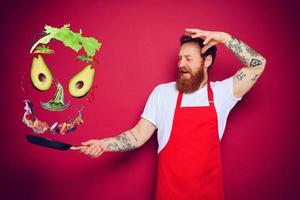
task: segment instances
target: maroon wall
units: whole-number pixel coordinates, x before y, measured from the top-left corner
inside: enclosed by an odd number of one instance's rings
[[[259,200],[300,199],[298,191],[300,184],[300,160],[298,106],[299,100],[299,13],[300,7],[294,3],[270,1],[193,1],[84,1],[37,1],[30,3],[11,1],[1,2],[1,92],[1,195],[0,199],[108,199],[153,199],[155,187],[156,161],[156,134],[141,149],[124,153],[106,153],[98,159],[92,159],[76,152],[62,152],[38,147],[27,143],[24,138],[25,133],[32,132],[21,121],[23,110],[23,100],[27,97],[21,90],[20,81],[25,71],[24,83],[29,93],[28,97],[36,103],[50,99],[55,87],[45,93],[35,91],[29,83],[28,74],[32,57],[29,55],[33,34],[41,32],[45,24],[59,27],[66,23],[70,23],[73,30],[78,31],[81,27],[84,35],[96,37],[103,43],[103,47],[96,57],[100,61],[96,68],[95,87],[95,100],[89,104],[83,99],[75,100],[66,91],[66,101],[70,100],[72,104],[69,110],[52,114],[37,107],[38,114],[44,118],[65,120],[75,114],[75,107],[81,104],[85,104],[85,123],[74,133],[53,138],[76,144],[91,138],[101,138],[115,135],[133,126],[138,120],[150,92],[159,83],[174,81],[176,73],[179,38],[184,32],[184,28],[189,27],[225,31],[244,41],[267,58],[267,66],[264,74],[255,86],[232,111],[222,143],[226,200]],[[75,54],[70,49],[62,48],[58,45],[58,50],[49,63],[55,77],[67,88],[68,79],[81,68],[82,64],[73,60]],[[242,65],[227,49],[220,45],[216,62],[210,73],[212,80],[221,80],[230,76]]]

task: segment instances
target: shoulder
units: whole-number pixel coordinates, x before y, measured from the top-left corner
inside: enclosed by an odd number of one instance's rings
[[[237,101],[241,100],[241,98],[235,98],[233,94],[233,77],[230,77],[221,81],[210,82],[211,86],[211,87],[213,91],[216,96],[220,96],[220,98],[228,97],[230,99]]]
[[[229,88],[233,86],[233,77],[230,77],[221,81],[210,82],[212,89],[225,88],[231,89]]]
[[[171,92],[176,92],[176,86],[175,82],[170,82],[166,83],[163,83],[158,85],[154,88],[154,92],[156,92],[156,93],[160,94],[163,93],[161,94],[168,92],[166,93]]]

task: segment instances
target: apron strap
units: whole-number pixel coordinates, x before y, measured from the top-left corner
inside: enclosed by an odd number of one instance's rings
[[[179,92],[177,99],[176,108],[176,110],[180,108],[182,100],[183,94],[182,92]]]
[[[210,105],[214,104],[214,99],[212,90],[210,85],[210,81],[208,79],[207,83],[207,87],[208,99]]]

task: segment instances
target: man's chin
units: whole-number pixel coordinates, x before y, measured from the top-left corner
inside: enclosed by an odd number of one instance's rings
[[[190,93],[194,92],[198,90],[200,85],[202,81],[203,80],[198,80],[194,78],[189,74],[187,75],[180,75],[176,81],[176,87],[178,91],[185,93]]]
[[[180,81],[178,82],[188,84],[192,82],[192,76],[189,74],[182,74],[178,77],[177,81]]]
[[[178,72],[178,76],[176,82],[176,87],[178,91],[185,93],[191,93],[199,89],[201,83],[202,83],[204,76],[204,68],[200,68],[194,75],[194,73],[186,72],[188,71],[182,72],[180,69]]]

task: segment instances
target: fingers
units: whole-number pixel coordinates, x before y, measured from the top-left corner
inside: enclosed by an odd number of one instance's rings
[[[185,31],[186,35],[191,36],[193,38],[199,37],[204,39],[204,38],[208,36],[209,32],[207,31],[206,31],[199,29],[194,29],[186,28]]]
[[[192,37],[193,36],[198,35],[205,36],[207,33],[207,31],[198,30],[196,31],[187,31],[187,30],[186,28],[185,34]]]
[[[209,43],[204,46],[201,50],[202,55],[204,53],[210,48],[216,44],[218,43],[214,41],[210,41]]]
[[[73,151],[79,150],[85,146],[79,146],[75,147],[77,146],[73,146],[69,148],[71,149],[69,150],[75,150]]]
[[[80,149],[80,152],[84,153],[84,154],[93,158],[96,158],[100,156],[104,151],[104,150],[101,146],[97,145],[93,145],[89,146],[84,146],[84,147]]]
[[[93,152],[91,156],[91,157],[96,158],[98,157],[104,152],[102,148],[99,148]]]
[[[207,34],[202,32],[198,32],[200,33],[197,33],[193,35],[190,36],[193,38],[197,38],[198,37],[203,39],[207,38]]]
[[[101,147],[94,145],[93,145],[89,147],[88,147],[84,153],[87,155],[93,155],[95,152],[96,151]]]
[[[88,146],[83,146],[83,147],[79,149],[81,153],[84,153],[88,148]]]
[[[212,38],[212,36],[208,34],[205,39],[203,43],[205,46]]]
[[[97,146],[92,146],[94,147],[89,147],[89,149],[84,153],[87,155],[91,157],[96,158],[100,156],[103,152],[103,149],[101,147]]]
[[[104,149],[101,145],[101,144],[100,140],[93,139],[85,142],[81,142],[82,146],[74,147],[76,146],[74,146],[69,149],[74,150],[78,150],[82,153],[83,153],[88,156],[95,158],[99,157],[104,151]]]
[[[89,140],[85,142],[80,143],[83,144],[81,145],[87,146],[95,144],[97,140],[91,139],[93,140]]]
[[[195,38],[199,37],[203,39],[204,39],[203,45],[204,44],[205,46],[201,49],[201,53],[205,53],[208,49],[218,43],[214,40],[214,34],[212,34],[212,32],[199,29],[186,28],[185,30],[187,35],[192,36],[190,37]]]
[[[195,33],[204,31],[204,30],[192,28],[185,28],[185,31],[188,33]]]

